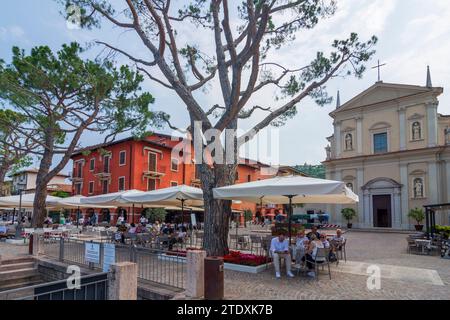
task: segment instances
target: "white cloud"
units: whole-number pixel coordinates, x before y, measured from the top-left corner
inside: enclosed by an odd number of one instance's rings
[[[12,25],[10,26],[0,27],[0,39],[3,41],[13,40],[22,41],[26,40],[25,36],[25,32],[22,27],[16,25]]]

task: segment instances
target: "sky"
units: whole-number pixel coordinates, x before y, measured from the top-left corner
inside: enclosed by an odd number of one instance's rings
[[[314,56],[318,50],[328,51],[333,40],[347,37],[352,32],[357,32],[362,40],[374,35],[378,36],[377,52],[373,59],[367,64],[368,68],[362,79],[350,78],[335,78],[327,84],[327,91],[333,96],[339,89],[342,104],[377,82],[377,71],[371,68],[379,60],[387,65],[381,69],[381,77],[384,82],[418,85],[425,85],[426,77],[426,66],[430,65],[433,85],[444,87],[444,93],[440,98],[439,113],[450,114],[450,95],[446,84],[450,84],[450,0],[338,0],[338,9],[334,16],[321,21],[314,29],[300,32],[295,41],[268,57],[272,60],[291,66],[305,66]],[[102,29],[89,31],[68,28],[65,20],[59,13],[60,7],[54,0],[4,0],[0,14],[0,58],[8,61],[11,56],[11,46],[18,46],[27,50],[38,45],[47,45],[56,51],[64,43],[76,41],[82,44],[99,39],[120,46],[141,57],[145,57],[147,53],[138,39],[132,35],[105,24]],[[271,148],[277,149],[279,164],[290,165],[307,163],[318,164],[325,159],[326,137],[333,134],[333,125],[329,113],[335,109],[335,103],[322,107],[317,106],[312,100],[306,100],[298,105],[298,114],[272,135],[276,138]],[[184,128],[189,124],[187,111],[178,97],[173,92],[146,80],[144,88],[153,94],[156,100],[153,109],[168,111],[174,124]],[[198,30],[183,28],[178,30],[179,37],[188,44],[193,39],[203,48],[212,49],[212,40],[207,37],[200,37]],[[279,105],[275,98],[276,91],[269,87],[253,98],[251,102],[274,107]],[[198,99],[204,106],[212,106],[220,95],[220,90],[216,83]],[[103,137],[90,133],[83,136],[81,146],[87,146],[101,142]],[[265,114],[261,111],[249,120],[240,122],[240,128],[247,129],[263,118]],[[88,54],[94,56],[99,52],[99,48],[93,48]],[[128,63],[125,57],[117,57],[118,63]],[[167,133],[172,132],[167,128],[159,131]]]

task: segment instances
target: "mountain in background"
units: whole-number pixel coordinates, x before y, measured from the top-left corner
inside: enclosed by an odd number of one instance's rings
[[[298,170],[299,170],[309,176],[315,178],[325,179],[326,176],[325,171],[325,167],[322,165],[310,165],[306,163],[303,165],[298,165],[294,167]]]

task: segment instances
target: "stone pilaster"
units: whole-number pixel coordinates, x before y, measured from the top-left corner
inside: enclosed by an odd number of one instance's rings
[[[362,187],[364,184],[364,169],[362,168],[358,168],[357,171],[357,189],[354,191],[357,192],[359,198],[358,209],[358,214],[360,223],[363,227],[367,227],[367,223],[366,221],[364,209],[364,193],[362,189]]]
[[[428,178],[426,183],[428,186],[428,194],[426,195],[429,200],[430,204],[436,204],[439,202],[439,198],[438,181],[439,181],[437,164],[436,161],[433,161],[428,163]]]
[[[186,258],[187,258],[186,283],[186,296],[192,298],[201,298],[204,294],[204,261],[206,257],[206,251],[202,250],[188,250]]]
[[[401,195],[401,210],[402,214],[401,221],[401,228],[404,229],[409,229],[409,221],[408,217],[409,207],[409,190],[408,169],[407,164],[400,164],[400,179],[401,179],[400,183],[402,184]]]
[[[339,158],[341,154],[341,147],[342,143],[341,138],[341,122],[337,121],[334,124],[335,149],[336,155],[335,153],[336,158]]]
[[[402,222],[402,218],[401,199],[401,189],[399,188],[395,188],[394,191],[393,207],[394,209],[393,224],[393,228],[396,229],[401,229]]]
[[[399,120],[400,140],[400,150],[406,150],[406,143],[407,139],[406,128],[406,109],[404,108],[400,108],[399,111]]]
[[[438,104],[434,102],[435,103],[428,103],[427,106],[427,112],[428,134],[428,145],[429,147],[433,147],[437,145],[437,131],[438,133],[437,126],[437,108]]]
[[[364,220],[365,226],[369,228],[373,227],[373,215],[371,211],[370,198],[370,191],[367,189],[363,191],[363,200],[364,216]]]
[[[447,193],[446,191],[447,197],[446,202],[449,203],[450,203],[450,161],[447,161],[446,164],[446,187]]]
[[[339,224],[342,224],[343,221],[341,213],[342,207],[342,205],[338,204],[339,205],[335,205],[335,215],[336,219]],[[342,173],[340,170],[336,170],[335,173],[335,180],[338,181],[342,181]]]
[[[112,264],[111,269],[109,281],[108,300],[137,300],[137,286],[138,268],[136,263],[126,262],[122,262],[120,263]]]

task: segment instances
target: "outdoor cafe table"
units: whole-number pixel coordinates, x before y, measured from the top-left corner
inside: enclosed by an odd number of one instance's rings
[[[430,246],[431,242],[431,240],[425,239],[415,239],[416,244],[421,247],[422,252],[424,255],[425,251],[425,248]]]

